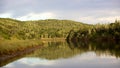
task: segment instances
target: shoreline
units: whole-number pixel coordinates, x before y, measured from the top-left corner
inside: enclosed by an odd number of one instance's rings
[[[11,59],[11,60],[15,58],[13,57],[22,56],[32,53],[30,52],[34,52],[37,48],[38,49],[42,47],[41,45],[36,45],[38,46],[34,46],[26,48],[24,50],[13,52],[15,53],[6,54],[0,55],[0,67],[4,66],[6,63],[4,64],[2,64],[2,62],[6,62],[8,63],[11,62],[7,60]]]
[[[39,40],[44,41],[65,41],[67,39],[65,38],[42,38]]]

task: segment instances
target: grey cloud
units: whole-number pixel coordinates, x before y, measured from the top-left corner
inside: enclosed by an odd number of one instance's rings
[[[80,10],[89,9],[87,10],[92,9],[100,8],[98,9],[102,8],[106,8],[105,7],[110,9],[110,6],[112,9],[112,7],[116,8],[118,4],[117,5],[118,1],[117,3],[118,0],[113,0],[115,1],[111,0],[107,1],[109,0],[91,0],[93,1],[89,0],[70,0],[72,1],[68,0],[51,0],[53,1],[49,0],[33,0],[35,1],[31,0],[19,0],[21,1],[13,0],[4,0],[4,6],[0,6],[3,7],[5,7],[6,11],[13,10],[13,11],[22,10],[26,12],[29,12],[26,10],[37,12],[37,11],[50,10],[64,10],[62,11],[67,10],[75,10],[82,9]]]
[[[4,0],[0,0],[0,12],[1,14],[4,10]]]
[[[17,18],[18,17],[26,15],[30,13],[39,13],[48,12],[52,12],[57,14],[58,18],[64,18],[71,19],[75,17],[78,18],[76,17],[83,16],[91,16],[98,17],[107,16],[105,17],[110,16],[114,16],[119,15],[120,17],[120,13],[118,13],[120,10],[119,5],[120,7],[120,0],[0,0],[0,14],[5,13],[11,13],[11,12],[13,13],[13,17]],[[111,13],[114,11],[116,13]],[[106,13],[107,12],[109,13]]]

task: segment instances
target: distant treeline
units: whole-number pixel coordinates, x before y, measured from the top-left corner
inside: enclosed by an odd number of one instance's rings
[[[106,24],[97,24],[93,26],[92,26],[89,28],[84,28],[86,27],[82,28],[81,28],[77,31],[71,30],[67,38],[67,41],[71,41],[75,42],[82,41],[97,41],[101,42],[99,41],[104,42],[109,41],[113,41],[117,42],[120,41],[120,21],[118,20],[117,19],[114,23]]]
[[[0,18],[0,39],[10,39],[8,40],[14,39],[18,39],[22,40],[29,39],[34,39],[49,38],[66,38],[69,33],[70,30],[72,29],[76,30],[80,28],[81,27],[88,27],[91,25],[84,24],[82,23],[69,20],[62,20],[50,19],[44,20],[28,21],[19,21],[14,19],[6,18]]]

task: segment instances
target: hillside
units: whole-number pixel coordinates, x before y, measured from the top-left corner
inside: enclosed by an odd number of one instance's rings
[[[77,22],[69,20],[62,20],[50,19],[44,20],[28,21],[21,21],[8,18],[0,18],[0,39],[33,39],[48,38],[66,38],[68,34],[71,29],[78,30],[79,28],[90,27],[90,25],[84,24],[80,22]]]

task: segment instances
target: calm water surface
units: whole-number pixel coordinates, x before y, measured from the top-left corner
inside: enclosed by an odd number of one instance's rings
[[[46,47],[44,47],[39,49],[27,55],[19,57],[15,57],[14,59],[11,59],[7,61],[2,62],[0,62],[4,64],[0,67],[7,68],[7,67],[10,68],[120,68],[120,53],[119,46],[114,44],[115,45],[111,44],[107,44],[103,43],[99,44],[95,43],[80,43],[76,44],[70,43],[68,45],[68,43],[64,41],[65,42],[45,42],[44,46]],[[114,46],[116,47],[113,47]]]

